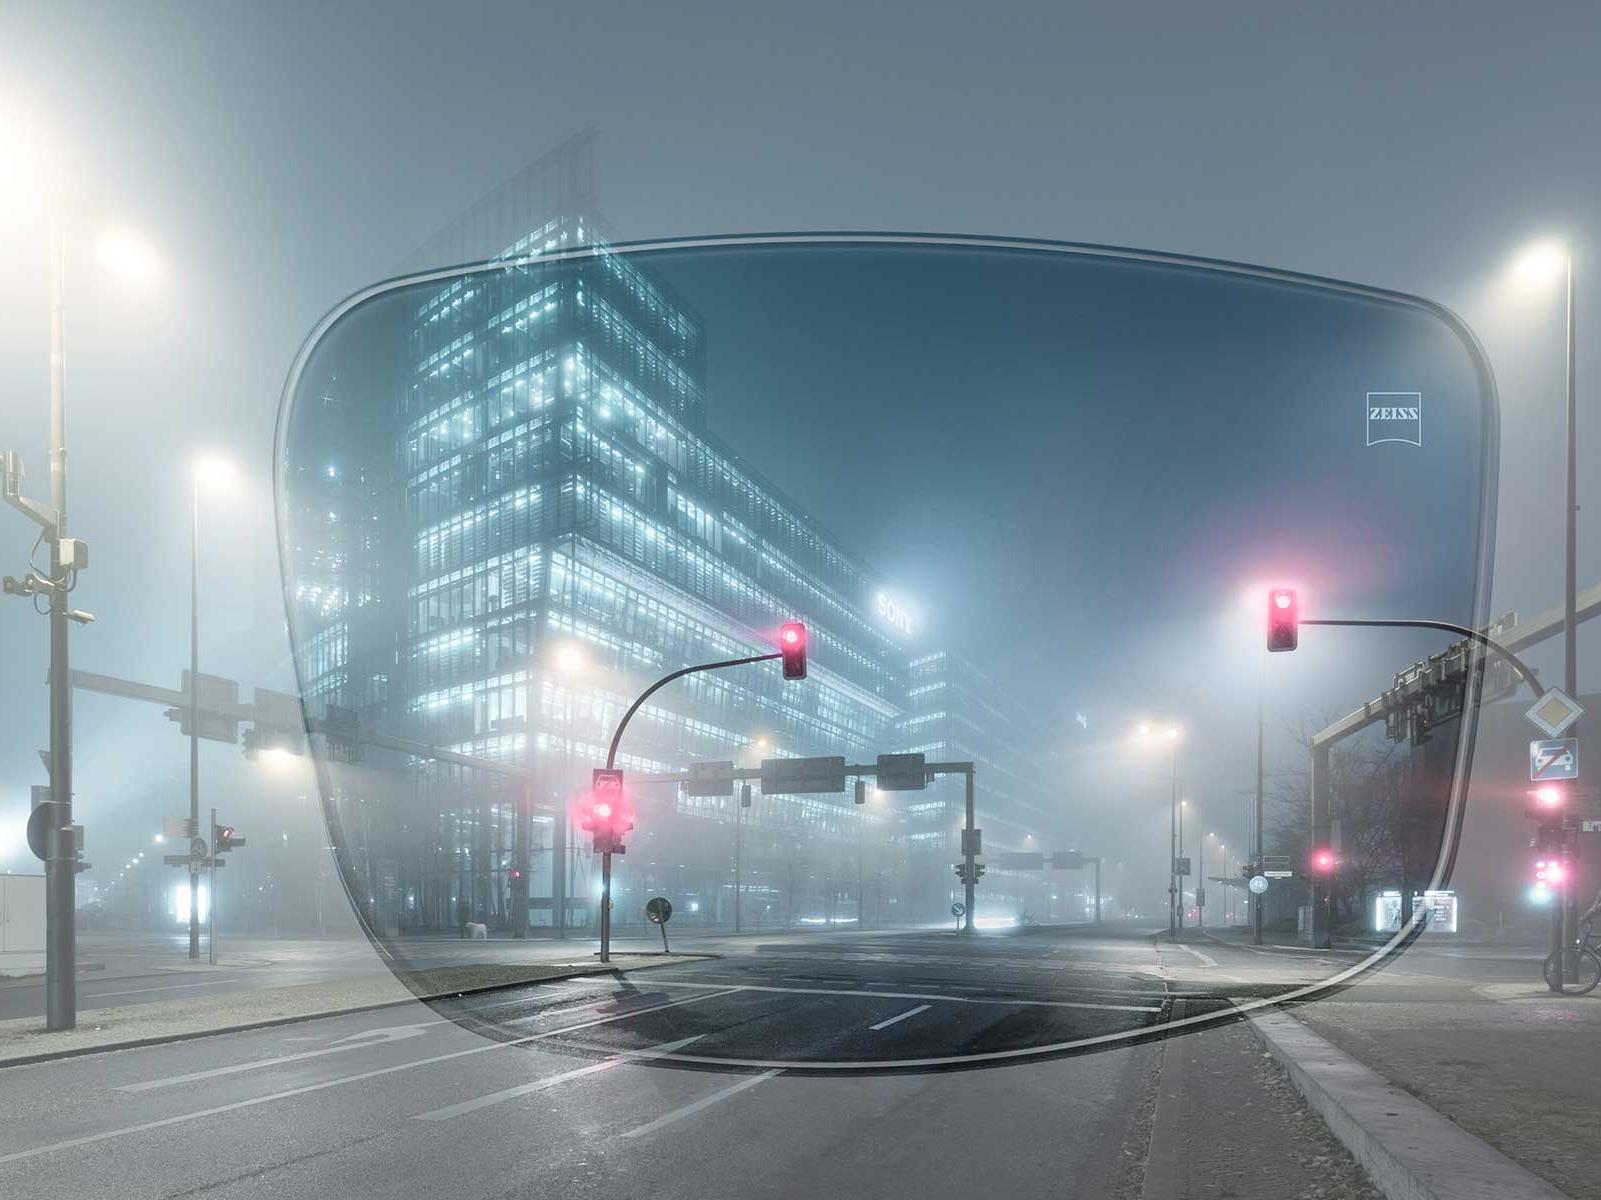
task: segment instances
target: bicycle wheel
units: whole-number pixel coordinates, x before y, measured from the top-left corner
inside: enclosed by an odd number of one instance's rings
[[[1568,995],[1583,995],[1596,988],[1601,982],[1601,960],[1591,948],[1574,946],[1549,954],[1544,963],[1544,976],[1549,987]],[[1558,962],[1562,963],[1562,972],[1558,974]]]

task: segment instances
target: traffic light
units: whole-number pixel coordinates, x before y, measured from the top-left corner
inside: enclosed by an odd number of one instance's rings
[[[787,680],[797,680],[807,678],[807,631],[805,625],[799,622],[787,622],[780,627],[779,640],[783,671],[783,677]]]
[[[1543,857],[1536,860],[1534,866],[1534,882],[1531,897],[1538,903],[1545,903],[1550,899],[1554,892],[1559,891],[1566,880],[1568,875],[1566,863],[1558,857]]]
[[[1268,618],[1267,649],[1271,652],[1294,651],[1298,646],[1298,599],[1296,591],[1290,588],[1272,588],[1268,595]]]
[[[246,844],[246,839],[236,836],[236,827],[216,824],[213,828],[213,842],[212,851],[213,855],[219,855]]]
[[[954,864],[954,871],[959,881],[965,884],[967,881],[967,866],[965,862]]]
[[[859,778],[855,781],[854,790],[854,803],[857,805],[865,805],[866,801],[866,780]]]
[[[580,815],[580,828],[593,833],[593,852],[598,853],[622,853],[626,850],[622,837],[633,828],[632,813],[623,794],[623,771],[615,769],[598,768],[593,771],[591,792],[584,799]]]
[[[1561,785],[1547,784],[1530,790],[1526,794],[1525,816],[1545,822],[1560,820],[1566,807],[1567,795],[1566,791]]]
[[[1336,855],[1332,849],[1325,847],[1320,847],[1313,850],[1310,857],[1310,866],[1313,873],[1318,876],[1326,876],[1332,874],[1338,862]]]
[[[985,865],[980,862],[975,862],[974,866],[975,876],[975,882],[983,877],[986,871]]]

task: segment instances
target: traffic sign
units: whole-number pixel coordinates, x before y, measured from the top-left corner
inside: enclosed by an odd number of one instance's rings
[[[779,795],[813,793],[839,793],[845,791],[845,758],[840,755],[802,758],[764,759],[760,765],[762,791],[764,795]]]
[[[164,816],[163,821],[163,836],[177,841],[194,837],[198,833],[197,821],[181,816]]]
[[[1206,903],[1206,894],[1204,886],[1196,888],[1196,904],[1198,908],[1204,908]]]
[[[1270,885],[1269,879],[1261,875],[1256,875],[1251,878],[1248,884],[1249,889],[1253,894],[1260,895],[1266,892]]]
[[[1180,876],[1187,876],[1191,874],[1191,859],[1186,855],[1181,857],[1176,857],[1173,861],[1173,874]]]
[[[1546,782],[1579,779],[1578,739],[1532,740],[1529,747],[1530,757],[1530,779],[1534,782]]]
[[[208,847],[206,840],[204,838],[196,837],[191,841],[190,850],[190,856],[195,859],[203,859],[207,857]]]
[[[885,791],[923,790],[927,787],[926,759],[923,753],[879,754],[876,761],[876,781],[879,789]]]
[[[1525,713],[1529,721],[1551,738],[1559,738],[1585,711],[1578,702],[1557,687],[1550,687]]]
[[[1277,878],[1291,878],[1295,875],[1293,870],[1275,870],[1265,870],[1262,875],[1268,879]]]
[[[688,796],[732,796],[734,788],[734,763],[730,761],[691,762],[688,770],[689,778],[683,785],[684,794]]]
[[[958,901],[952,904],[950,909],[952,917],[960,917],[964,915],[966,910],[964,903]]]
[[[46,862],[53,856],[51,842],[53,831],[59,830],[63,815],[57,802],[48,800],[36,805],[32,810],[26,824],[26,837],[30,849],[37,858]]]
[[[648,901],[645,907],[645,915],[648,921],[654,924],[664,924],[671,918],[673,907],[667,898],[658,896]]]

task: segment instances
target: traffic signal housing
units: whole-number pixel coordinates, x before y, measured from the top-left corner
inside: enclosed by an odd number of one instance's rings
[[[246,839],[236,836],[236,827],[228,825],[214,825],[213,830],[213,840],[212,851],[213,855],[219,855],[246,844]]]
[[[787,622],[780,627],[779,640],[783,671],[783,677],[788,680],[797,680],[807,678],[807,630],[805,624],[798,622]]]
[[[624,835],[633,828],[633,814],[626,801],[623,790],[623,771],[616,769],[597,768],[593,773],[592,788],[581,804],[579,827],[593,834],[593,853],[621,854],[625,852]]]
[[[1531,819],[1547,822],[1561,821],[1567,802],[1567,793],[1565,788],[1558,784],[1546,784],[1529,790],[1526,794],[1525,815]]]
[[[1267,648],[1269,652],[1295,651],[1298,645],[1299,608],[1297,591],[1291,588],[1272,588],[1268,594],[1268,617]]]

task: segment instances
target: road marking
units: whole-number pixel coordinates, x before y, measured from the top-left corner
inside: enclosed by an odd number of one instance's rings
[[[982,998],[944,994],[847,989],[801,988],[751,984],[745,984],[727,990],[735,991],[900,999],[1011,1006],[1025,1006],[1135,1012],[1160,1012],[1161,1005],[1130,1005],[1006,998]],[[657,979],[651,982],[658,987],[707,988],[722,986],[716,985]]]
[[[322,1048],[239,1063],[227,1066],[117,1087],[118,1091],[136,1093],[300,1061],[350,1051],[366,1049],[421,1035],[425,1028],[451,1022],[442,1019],[405,1026],[361,1031]]]
[[[661,1128],[752,1087],[756,1086],[781,1073],[781,1069],[775,1069],[745,1078],[734,1084],[706,1096],[681,1108],[665,1114],[621,1135],[625,1138],[633,1139],[645,1136]]]
[[[703,1034],[690,1037],[622,1055],[614,1056],[588,1066],[546,1077],[415,1116],[414,1120],[433,1121],[447,1120],[541,1091],[567,1081],[589,1076],[636,1059],[645,1059],[662,1056],[698,1040]]]
[[[232,977],[192,983],[137,989],[102,992],[86,993],[84,999],[91,999],[138,994],[212,986],[235,981]]]
[[[1207,966],[1216,968],[1218,964],[1216,960],[1184,943],[1174,943],[1181,949],[1187,952],[1199,960]]]
[[[729,987],[716,990],[699,996],[661,1003],[610,1015],[586,1022],[565,1026],[560,1029],[532,1035],[527,1040],[551,1037],[569,1031],[573,1031],[687,1004],[728,995],[745,989],[738,987]],[[526,1023],[540,1019],[541,1013],[530,1017],[514,1018],[503,1023],[508,1025]]]
[[[874,1024],[869,1027],[871,1031],[878,1031],[886,1028],[929,1009],[930,1005],[922,1004],[878,1023]]]
[[[569,1031],[595,1026],[658,1010],[715,998],[740,989],[694,997],[628,1013],[616,1015],[506,1041],[476,1045],[462,1050],[319,1082],[209,1108],[48,1144],[0,1156],[0,1165],[28,1159],[59,1150],[68,1149],[171,1126],[353,1083],[364,1081],[419,1067],[505,1049],[556,1036]]]

